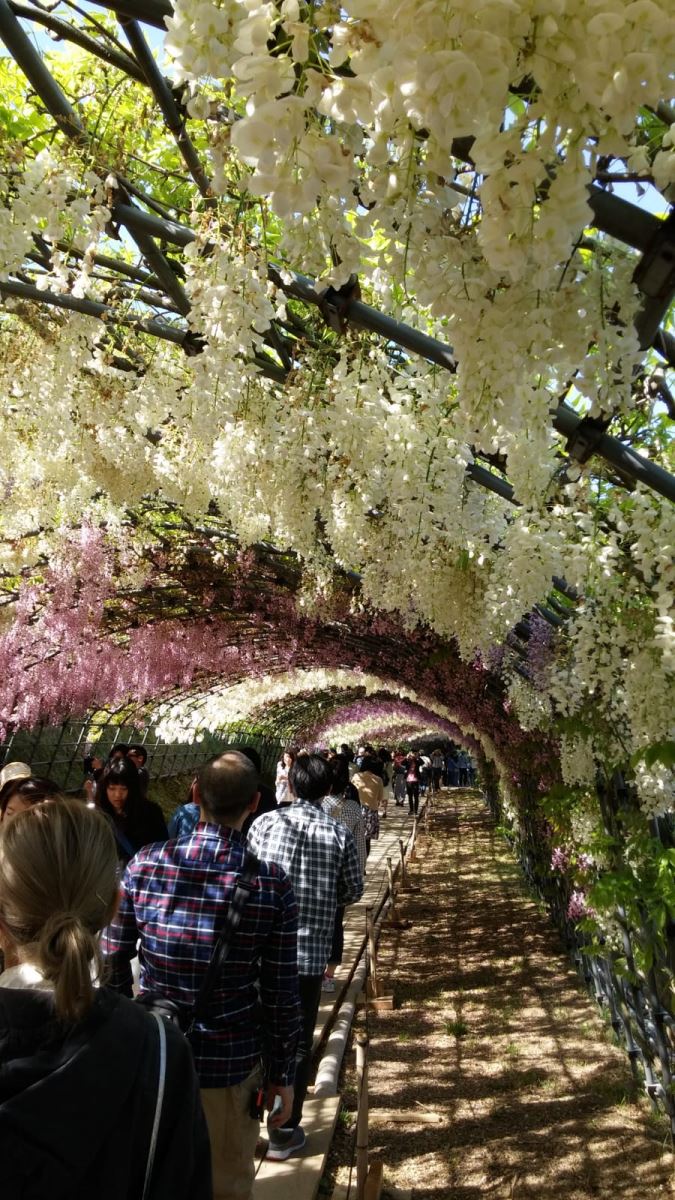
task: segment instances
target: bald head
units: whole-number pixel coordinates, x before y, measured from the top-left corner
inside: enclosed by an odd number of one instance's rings
[[[197,777],[197,796],[204,818],[222,824],[237,825],[248,812],[255,809],[258,799],[259,773],[249,758],[237,751],[228,751],[210,760],[199,770]]]

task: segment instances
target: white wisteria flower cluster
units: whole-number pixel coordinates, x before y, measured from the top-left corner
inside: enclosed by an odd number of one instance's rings
[[[218,686],[198,698],[188,697],[182,701],[173,700],[157,710],[157,735],[166,742],[191,741],[207,730],[216,730],[248,720],[274,703],[292,696],[322,691],[348,691],[360,688],[367,697],[385,689],[400,699],[421,705],[444,720],[453,720],[451,711],[428,696],[420,695],[414,690],[368,673],[344,668],[316,668],[311,669],[298,669],[247,679],[229,686]]]
[[[595,412],[629,405],[631,373],[638,350],[632,323],[637,301],[630,259],[574,252],[583,227],[593,223],[587,191],[602,155],[631,156],[637,110],[668,95],[675,44],[675,29],[667,5],[650,0],[581,0],[541,5],[540,0],[467,0],[448,9],[436,2],[351,0],[339,6],[286,0],[279,6],[254,0],[176,0],[166,43],[177,78],[187,86],[192,115],[207,117],[224,98],[230,137],[214,137],[215,180],[232,181],[226,167],[233,149],[248,173],[241,186],[264,199],[286,223],[280,241],[290,263],[339,285],[355,270],[388,309],[411,296],[428,310],[432,329],[451,339],[459,357],[460,437],[481,432],[501,442],[519,493],[524,500],[543,486],[535,460],[544,456],[551,392],[578,371],[577,386]]]
[[[675,739],[675,513],[642,488],[620,502],[598,505],[598,512],[576,510],[573,516],[578,537],[565,546],[562,555],[567,580],[584,594],[571,613],[546,671],[529,683],[514,673],[508,691],[524,728],[555,729],[555,718],[562,718],[566,731],[559,741],[562,775],[568,785],[594,784],[599,768],[627,762],[659,743]],[[675,785],[672,770],[638,764],[634,780],[646,814],[669,810],[675,803]]]
[[[622,502],[608,500],[609,485],[568,462],[551,422],[551,408],[566,394],[587,414],[636,418],[635,375],[641,352],[633,323],[641,300],[633,279],[636,255],[594,230],[588,190],[602,157],[624,158],[631,170],[669,188],[673,181],[673,127],[651,159],[638,136],[635,114],[669,96],[675,25],[666,0],[461,0],[450,8],[433,0],[355,0],[317,5],[301,0],[176,0],[166,43],[192,117],[210,148],[214,202],[187,215],[196,239],[184,253],[184,285],[196,355],[128,333],[147,313],[132,287],[117,299],[93,257],[106,243],[118,180],[91,172],[89,159],[55,144],[32,158],[26,148],[0,169],[0,281],[15,278],[29,260],[39,290],[106,302],[119,320],[102,323],[80,313],[45,312],[8,297],[1,311],[1,531],[8,573],[35,565],[82,518],[116,529],[133,504],[156,495],[199,517],[214,504],[244,546],[265,540],[297,552],[321,588],[335,567],[360,574],[360,603],[455,640],[464,659],[488,655],[563,574],[581,596],[535,689],[511,674],[508,693],[524,727],[552,731],[563,720],[562,768],[569,784],[589,781],[599,761],[624,761],[672,734],[674,643],[672,511],[640,488]],[[286,301],[268,279],[268,255],[282,273],[290,266],[339,287],[356,272],[366,298],[454,347],[455,373],[347,331],[339,342],[294,319],[291,359],[283,387],[260,373],[260,354],[282,369],[276,334],[288,315]],[[176,707],[162,719],[170,737],[238,721],[252,711],[245,684],[191,714]],[[467,467],[487,458],[506,470],[519,504],[513,507],[467,478]],[[646,812],[667,806],[667,787],[643,766],[636,775]],[[258,704],[279,698],[282,677],[253,687]],[[162,322],[186,328],[167,301]],[[121,257],[131,260],[130,239],[122,233]]]

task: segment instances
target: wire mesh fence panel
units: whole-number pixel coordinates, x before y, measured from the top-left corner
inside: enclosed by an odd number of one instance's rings
[[[59,726],[39,726],[32,730],[13,732],[0,747],[0,766],[12,761],[27,762],[35,776],[46,776],[54,780],[66,792],[77,792],[82,788],[85,776],[84,763],[86,755],[94,755],[106,761],[117,745],[142,744],[147,752],[147,767],[151,780],[168,779],[194,771],[216,754],[229,747],[250,747],[260,755],[262,777],[272,781],[275,766],[282,749],[281,741],[241,725],[205,734],[197,742],[167,743],[158,738],[153,729],[102,721],[96,723],[80,720],[65,723]]]

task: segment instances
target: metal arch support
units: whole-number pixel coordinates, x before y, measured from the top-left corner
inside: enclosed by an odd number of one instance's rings
[[[378,334],[451,371],[457,368],[452,348],[435,339],[389,317],[359,300],[348,301],[343,315],[353,324]],[[594,452],[631,477],[670,499],[675,499],[675,476],[646,459],[611,435],[604,433],[597,441]],[[134,223],[145,229],[183,246],[190,244],[197,236],[187,227],[175,222],[166,222],[147,213],[119,204],[114,207],[121,221],[129,227]],[[271,266],[268,277],[288,296],[318,306],[323,292],[312,279],[297,273],[282,272]],[[561,404],[553,411],[553,423],[556,430],[569,438],[575,434],[583,419],[568,406]],[[648,214],[643,214],[650,219],[644,226],[651,240],[662,222]],[[509,483],[492,476],[498,481],[493,490],[511,501],[514,495],[504,495]],[[475,480],[487,487],[482,467],[472,473]],[[635,207],[622,201],[630,210]]]
[[[653,348],[671,367],[675,368],[675,336],[660,327],[656,334],[653,343]]]
[[[46,67],[15,16],[7,0],[0,0],[0,37],[23,72],[46,106],[59,127],[67,136],[78,141],[86,141],[86,133],[79,117]]]
[[[202,196],[213,204],[214,200],[210,195],[210,182],[207,177],[198,154],[185,128],[185,121],[180,112],[171,88],[159,69],[141,28],[137,20],[130,19],[124,15],[118,13],[118,18],[130,45],[143,77],[156,99],[167,126],[174,138],[188,169]]]
[[[174,327],[165,322],[137,317],[119,317],[114,309],[104,303],[83,298],[76,298],[69,294],[63,294],[40,290],[33,285],[9,280],[0,282],[0,294],[77,312],[110,322],[114,319],[119,324],[135,328],[159,338],[182,346],[188,334],[187,330]]]
[[[79,46],[102,60],[124,72],[140,83],[145,84],[146,80],[140,68],[133,58],[91,37],[79,27],[74,26],[46,11],[31,4],[20,3],[19,0],[9,0],[9,5],[15,16],[30,20],[42,25],[62,38]]]
[[[151,25],[164,31],[166,30],[165,19],[173,15],[173,7],[169,0],[91,0],[96,6],[111,10],[117,14]]]
[[[592,450],[616,468],[638,482],[656,491],[675,503],[675,477],[663,468],[641,455],[631,447],[624,444],[616,438],[606,433],[593,431],[594,442]],[[556,430],[564,435],[572,445],[572,454],[575,440],[584,421],[574,410],[565,404],[561,404],[553,412],[553,423]]]
[[[675,293],[675,213],[671,213],[666,220],[660,221],[635,270],[633,280],[646,299],[635,323],[641,349],[645,349],[654,343],[662,320]]]
[[[641,209],[624,199],[591,184],[588,189],[588,199],[598,229],[634,248],[644,252],[650,245],[662,222],[658,217]]]
[[[0,282],[0,294],[81,313],[107,322],[134,328],[153,336],[180,346],[189,357],[200,351],[198,339],[189,329],[172,326],[165,322],[141,317],[121,316],[111,307],[103,303],[69,295],[42,291],[33,285],[11,280]],[[255,355],[252,361],[262,375],[278,383],[283,383],[286,376],[285,369],[262,355]]]
[[[48,71],[11,9],[8,0],[0,0],[0,35],[63,131],[77,141],[88,141],[88,135],[79,118]],[[126,225],[167,292],[185,315],[189,312],[189,301],[171,268],[152,238],[156,236],[185,245],[194,240],[194,233],[179,224],[154,217],[125,203],[115,205],[116,216]],[[456,370],[456,361],[450,347],[366,305],[359,299],[347,299],[341,312],[342,318],[383,337],[452,371]],[[589,197],[599,228],[643,250],[653,247],[664,223],[601,189],[591,187]],[[602,434],[595,448],[597,453],[622,471],[671,499],[675,497],[675,478],[607,434]],[[119,4],[104,4],[125,18],[162,24],[172,10],[165,0],[120,0]],[[323,295],[312,280],[297,274],[288,281],[273,269],[269,275],[286,293],[318,306]],[[582,419],[562,404],[554,413],[554,428],[568,436],[574,435]]]
[[[90,141],[89,134],[59,86],[44,65],[40,56],[12,11],[7,0],[0,0],[0,35],[18,64],[64,133],[73,140],[85,145]],[[183,315],[187,315],[190,307],[187,297],[177,278],[164,257],[144,231],[129,227],[129,231],[163,287]],[[128,206],[130,211],[134,211],[133,206]]]

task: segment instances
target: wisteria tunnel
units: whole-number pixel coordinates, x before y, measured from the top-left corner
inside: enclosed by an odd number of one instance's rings
[[[673,398],[675,261],[675,16],[666,0],[465,0],[461,3],[291,0],[122,0],[118,3],[0,0],[0,495],[0,730],[4,763],[19,761],[77,795],[85,753],[107,757],[117,742],[144,744],[152,781],[186,781],[209,756],[229,745],[254,744],[269,779],[285,746],[454,744],[472,756],[485,802],[630,1060],[640,1087],[675,1130],[675,707]]]

